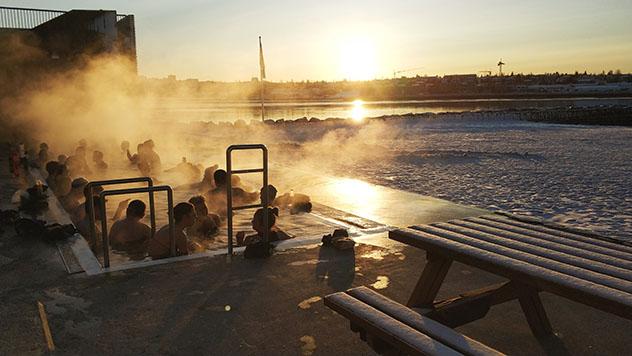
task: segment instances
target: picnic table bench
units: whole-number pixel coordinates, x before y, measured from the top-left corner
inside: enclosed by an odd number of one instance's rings
[[[350,320],[352,330],[358,332],[363,340],[367,341],[374,350],[382,354],[433,355],[501,355],[503,354],[463,335],[454,330],[420,314],[400,304],[393,301],[366,287],[360,287],[337,293],[325,297],[324,304]]]
[[[361,287],[330,295],[325,298],[325,304],[350,320],[352,330],[357,331],[377,352],[433,355],[454,354],[499,354],[499,352],[458,333],[453,328],[484,317],[492,306],[517,299],[525,315],[530,328],[536,337],[549,337],[553,331],[539,296],[539,292],[548,292],[632,320],[632,247],[612,239],[558,225],[537,222],[520,217],[492,214],[483,216],[410,227],[389,232],[389,238],[425,250],[427,254],[427,262],[405,307],[365,287]],[[453,261],[469,265],[508,279],[508,281],[472,291],[441,301],[435,299]]]
[[[537,336],[546,336],[553,332],[544,308],[539,297],[539,292],[548,292],[632,320],[632,247],[561,227],[547,226],[497,214],[482,216],[395,230],[388,233],[391,239],[425,250],[427,254],[427,263],[407,304],[425,315],[450,327],[455,327],[485,317],[491,306],[512,300],[518,299],[532,332]],[[453,261],[457,261],[506,278],[507,282],[465,293],[457,297],[442,301],[434,301]]]

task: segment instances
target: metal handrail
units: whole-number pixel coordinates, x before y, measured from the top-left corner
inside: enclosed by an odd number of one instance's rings
[[[228,255],[232,255],[233,251],[233,219],[232,212],[235,210],[240,210],[256,208],[260,207],[264,208],[263,213],[264,225],[267,227],[268,219],[268,208],[269,204],[268,199],[268,150],[266,146],[262,144],[243,144],[241,145],[232,145],[228,147],[226,151],[227,173],[227,214],[228,236]],[[232,174],[237,172],[242,173],[263,173],[263,185],[264,193],[261,198],[261,204],[248,205],[233,207],[232,202]],[[232,170],[232,152],[237,150],[262,150],[263,157],[263,168]],[[268,233],[268,229],[266,228],[264,233],[263,244],[267,244],[269,240]]]
[[[166,185],[162,185],[160,186],[153,186],[142,188],[133,188],[123,189],[104,191],[100,193],[101,216],[104,262],[104,267],[107,268],[110,266],[109,255],[109,240],[107,222],[105,197],[115,195],[120,195],[142,193],[148,193],[152,196],[154,192],[163,191],[167,191],[168,213],[169,232],[170,242],[170,257],[175,256],[176,241],[175,240],[175,229],[173,211],[173,192],[171,187]]]
[[[146,182],[148,187],[153,187],[153,180],[149,177],[135,177],[133,178],[127,178],[107,180],[95,181],[89,182],[87,185],[89,195],[85,197],[88,208],[88,212],[90,224],[90,241],[92,248],[96,247],[96,230],[95,226],[96,220],[94,210],[93,187],[98,186],[102,186],[134,183],[141,182]],[[150,213],[151,237],[153,237],[156,229],[154,196],[153,192],[150,192],[149,197]]]

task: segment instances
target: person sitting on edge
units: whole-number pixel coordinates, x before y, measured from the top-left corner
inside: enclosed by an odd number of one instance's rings
[[[56,182],[54,192],[58,197],[61,197],[68,194],[71,189],[71,183],[72,181],[67,168],[65,164],[60,163],[58,168],[59,170],[56,176]]]
[[[39,167],[43,167],[48,161],[49,149],[48,145],[44,142],[43,141],[40,145],[40,149],[38,153],[38,165]]]
[[[210,238],[218,232],[221,221],[219,214],[209,213],[204,196],[195,196],[188,200],[194,206],[196,215],[196,221],[194,225],[187,229],[188,236],[206,238]]]
[[[65,195],[61,197],[60,201],[64,209],[68,212],[72,214],[77,208],[81,203],[81,201],[84,195],[84,189],[88,183],[87,179],[81,177],[74,179],[71,183],[71,188],[69,192]]]
[[[89,211],[86,207],[88,200],[88,194],[90,193],[87,184],[84,188],[83,193],[84,199],[82,203],[72,212],[71,217],[74,221],[78,221],[83,220],[87,211]],[[119,219],[123,212],[126,208],[130,200],[129,198],[120,202],[114,215],[111,219],[115,221]],[[99,197],[100,197],[100,193],[104,191],[104,187],[98,185],[91,188],[92,192],[93,199]]]
[[[46,182],[48,186],[53,192],[57,192],[57,176],[60,174],[61,170],[60,164],[56,161],[50,161],[46,163],[45,168],[47,175]]]
[[[133,200],[128,204],[126,211],[126,216],[124,219],[116,221],[112,226],[109,235],[112,247],[119,250],[131,250],[136,251],[142,248],[145,242],[149,240],[151,236],[151,228],[140,221],[145,215],[145,211],[146,207],[145,203],[139,200]]]
[[[81,235],[92,245],[92,241],[93,241],[90,237],[90,219],[88,215],[88,210],[87,205],[84,205],[85,210],[83,215],[83,219],[75,222],[75,226]],[[100,226],[101,216],[101,197],[94,197],[95,211],[95,232],[97,236],[94,237],[94,241],[100,241],[101,237],[101,230]]]
[[[189,203],[179,203],[173,208],[174,224],[174,235],[176,247],[176,256],[185,255],[189,254],[187,237],[184,230],[195,223],[195,211],[193,206]],[[157,232],[154,237],[149,240],[147,251],[149,255],[152,259],[158,259],[165,258],[170,256],[170,242],[169,225],[165,225]]]
[[[214,173],[215,188],[210,190],[207,194],[209,209],[217,212],[222,216],[226,216],[227,200],[226,192],[227,188],[227,172],[222,169],[218,169]],[[256,192],[248,192],[239,187],[232,187],[232,192],[233,206],[237,205],[253,203],[260,195]]]
[[[245,232],[241,231],[236,236],[238,246],[245,246],[263,241],[266,228],[268,229],[268,242],[278,241],[282,240],[291,239],[292,237],[288,235],[276,226],[276,221],[278,209],[268,207],[268,223],[264,224],[264,212],[263,208],[258,209],[255,213],[251,221],[252,227],[256,234],[247,236],[245,236]]]

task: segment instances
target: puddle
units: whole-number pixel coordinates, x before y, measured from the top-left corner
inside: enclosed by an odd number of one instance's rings
[[[378,275],[377,280],[375,283],[371,284],[372,287],[376,289],[384,289],[388,287],[389,283],[389,278],[386,276],[379,276]]]
[[[303,310],[311,308],[311,304],[318,302],[319,301],[323,299],[319,296],[315,296],[304,300],[298,304],[298,307]]]
[[[313,354],[316,349],[316,344],[315,340],[313,336],[305,335],[300,338],[300,340],[303,344],[301,347],[302,355],[307,356],[309,356]]]
[[[373,249],[373,250],[360,256],[362,258],[372,259],[379,260],[383,260],[385,256],[389,255],[391,253],[390,252],[379,249]]]

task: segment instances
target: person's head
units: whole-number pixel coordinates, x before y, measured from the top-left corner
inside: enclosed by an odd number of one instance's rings
[[[268,198],[267,202],[270,204],[273,202],[276,197],[278,191],[277,190],[273,185],[270,184],[266,187],[268,187]],[[265,192],[265,187],[262,187],[260,191],[260,197],[262,203],[263,201],[263,200]]]
[[[147,140],[142,144],[149,150],[153,150],[153,149],[155,146],[155,144],[153,140],[151,139]]]
[[[128,141],[122,141],[120,147],[122,151],[126,151],[129,150],[130,144],[130,142]]]
[[[103,157],[104,157],[103,153],[100,151],[96,151],[96,149],[93,153],[93,161],[95,162],[99,162],[103,161]]]
[[[196,217],[195,216],[195,211],[193,205],[189,203],[183,202],[177,204],[173,209],[174,220],[176,225],[179,225],[184,227],[188,227],[192,226],[195,222]]]
[[[276,224],[276,218],[275,209],[268,208],[267,224],[265,223],[264,218],[264,209],[260,207],[255,213],[251,222],[252,224],[252,228],[259,234],[263,234],[267,229],[268,231]]]
[[[86,184],[83,189],[83,194],[86,199],[87,199],[89,194],[90,194],[90,189],[93,197],[93,198],[96,197],[100,196],[100,193],[104,191],[104,188],[103,187],[99,185],[95,185],[90,187]]]
[[[46,163],[45,168],[47,172],[49,177],[53,177],[57,176],[60,172],[60,165],[58,162],[54,161],[48,161],[50,162]]]
[[[227,181],[227,174],[225,170],[219,169],[214,172],[213,177],[214,177],[215,185],[218,187],[226,185]]]
[[[79,147],[83,147],[85,149],[87,147],[87,143],[86,139],[80,139],[79,142]]]
[[[43,142],[40,145],[40,150],[48,150],[48,146],[47,143]]]
[[[75,179],[71,182],[71,192],[72,192],[78,195],[83,193],[85,188],[88,183],[88,182],[84,177],[80,177]]]
[[[58,155],[57,160],[60,164],[65,164],[67,159],[67,156],[63,154],[59,154],[61,155]]]
[[[143,218],[145,216],[145,212],[146,206],[144,202],[140,200],[132,200],[128,205],[128,206],[126,210],[126,217],[130,219],[134,219],[139,220]]]
[[[182,157],[181,160],[182,163],[187,163],[187,161],[186,157]]]
[[[208,209],[205,202],[205,198],[203,196],[199,195],[193,197],[189,199],[189,203],[190,203],[194,206],[196,214],[199,217],[207,216],[208,214]]]

